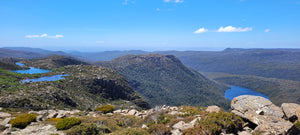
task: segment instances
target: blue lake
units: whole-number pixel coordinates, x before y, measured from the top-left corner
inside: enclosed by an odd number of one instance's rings
[[[56,75],[43,77],[32,79],[28,79],[20,81],[23,83],[30,82],[34,82],[49,81],[56,81],[58,80],[65,79],[64,76],[69,76],[68,74],[65,74],[61,75]],[[36,74],[40,73],[40,74],[44,73],[51,72],[51,70],[40,69],[32,67],[29,68],[31,69],[23,70],[16,70],[11,72],[13,72],[23,74]],[[18,62],[14,64],[21,66],[25,66],[24,64]]]
[[[30,82],[34,82],[49,81],[55,81],[63,79],[65,79],[64,76],[70,76],[67,74],[63,74],[65,75],[56,75],[43,77],[34,79],[28,79],[20,81],[23,83]]]
[[[18,70],[12,71],[12,72],[24,74],[32,74],[43,73],[52,72],[50,70],[38,69],[39,68],[30,67],[30,69],[24,70]]]
[[[16,65],[21,66],[26,66],[22,63],[17,62],[16,64],[15,62]]]
[[[263,94],[250,89],[245,88],[231,85],[229,86],[232,88],[225,91],[225,95],[224,95],[226,99],[232,100],[233,98],[243,95],[249,95],[260,96],[266,98],[270,100],[271,99],[267,96]]]

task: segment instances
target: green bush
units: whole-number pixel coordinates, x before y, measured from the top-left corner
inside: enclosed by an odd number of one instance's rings
[[[131,128],[127,128],[123,130],[116,133],[118,135],[150,135],[148,132],[142,129],[137,128],[135,129]]]
[[[295,127],[299,129],[300,131],[300,122],[298,121],[294,123]]]
[[[97,128],[96,124],[92,123],[84,123],[73,127],[67,131],[67,135],[98,135],[99,133],[99,128]]]
[[[61,120],[58,122],[57,121],[56,128],[59,130],[64,130],[69,129],[74,126],[77,125],[79,125],[81,122],[79,119],[71,117],[72,118],[65,118]]]
[[[112,112],[116,109],[115,108],[113,105],[102,105],[104,106],[100,106],[96,108],[96,111],[100,111],[104,113],[104,114]]]
[[[243,120],[239,117],[233,114],[233,113],[224,112],[220,112],[218,113],[209,113],[207,116],[200,120],[199,124],[196,127],[188,129],[183,132],[183,135],[203,134],[219,134],[223,131],[225,131],[227,133],[232,133],[236,134],[239,130],[242,130]]]
[[[148,130],[149,133],[157,135],[171,135],[171,128],[169,127],[167,127],[163,124],[157,124],[150,126]]]
[[[25,115],[21,115],[11,120],[9,123],[12,124],[13,127],[22,128],[22,129],[24,128],[32,122],[36,121],[37,117],[35,114],[23,114]]]

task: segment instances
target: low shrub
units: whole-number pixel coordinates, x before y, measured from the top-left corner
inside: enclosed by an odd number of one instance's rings
[[[133,127],[135,123],[136,124],[138,121],[138,119],[136,117],[132,116],[127,115],[129,116],[121,116],[120,118],[116,119],[116,123],[117,121],[116,125],[118,125],[120,127]]]
[[[134,128],[136,129],[132,128],[127,128],[125,129],[120,131],[115,134],[120,135],[150,135],[148,132],[144,130],[139,128]]]
[[[237,116],[232,113],[224,112],[220,112],[218,113],[210,113],[205,117],[199,121],[199,123],[196,127],[188,129],[183,132],[183,135],[203,134],[219,134],[223,131],[227,133],[232,133],[236,134],[239,130],[242,130],[243,121],[242,118],[241,118]]]
[[[150,126],[148,130],[149,133],[157,135],[171,135],[171,128],[169,127],[167,127],[163,124],[157,124]]]
[[[99,128],[97,128],[96,124],[92,123],[84,123],[73,127],[66,132],[67,134],[68,135],[98,135],[99,133]]]
[[[62,120],[62,118],[51,118],[46,120],[47,121],[54,122],[58,122]]]
[[[36,121],[37,117],[35,114],[23,114],[25,115],[21,115],[9,121],[11,122],[8,123],[12,124],[12,127],[15,127],[23,129],[24,128],[32,122]]]
[[[98,126],[100,133],[111,133],[112,132],[110,128],[105,125],[100,125]]]
[[[112,112],[116,109],[115,108],[113,105],[102,105],[104,106],[100,106],[96,108],[96,111],[100,111],[104,113],[104,114]]]
[[[294,123],[295,127],[299,129],[300,131],[300,122],[298,121]]]
[[[263,134],[258,131],[254,131],[253,133],[252,131],[252,135],[261,135]]]
[[[57,121],[56,128],[59,130],[64,130],[69,129],[74,126],[77,125],[79,125],[81,122],[79,119],[71,117],[72,118],[65,118],[61,120],[58,122]]]
[[[198,115],[206,111],[203,111],[203,108],[199,107],[186,106],[182,106],[183,109],[179,111],[183,113],[184,114],[180,114],[180,116],[184,117]]]

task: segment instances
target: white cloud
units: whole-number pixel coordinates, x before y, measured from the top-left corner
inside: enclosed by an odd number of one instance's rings
[[[266,32],[272,31],[269,29],[265,29],[265,33]]]
[[[136,2],[133,0],[124,0],[123,5],[128,5],[126,4],[130,3],[134,4]]]
[[[43,34],[39,37],[43,37],[41,38],[46,37],[49,35],[45,34]]]
[[[63,38],[65,36],[61,35],[57,35],[53,36],[45,36],[48,38]]]
[[[183,3],[185,1],[183,0],[162,0],[167,3],[171,2],[176,3]]]
[[[201,28],[197,30],[193,33],[197,34],[207,32],[208,30],[204,28]]]
[[[26,35],[25,38],[37,38],[41,36],[38,35]]]
[[[65,36],[61,35],[49,36],[47,35],[49,34],[44,34],[40,35],[26,35],[25,38],[62,38]]]
[[[252,28],[250,27],[243,28],[239,27],[238,28],[236,27],[228,26],[226,27],[220,27],[217,32],[241,32],[252,31]]]

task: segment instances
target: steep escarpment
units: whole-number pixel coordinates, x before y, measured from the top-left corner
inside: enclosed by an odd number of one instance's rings
[[[187,67],[180,62],[177,58],[172,55],[165,55],[152,54],[148,55],[129,55],[120,57],[108,62],[98,62],[97,64],[110,68],[114,69],[122,75],[129,80],[130,85],[135,89],[143,96],[148,99],[152,106],[157,105],[165,104],[170,105],[202,105],[202,106],[214,104],[225,107],[229,107],[228,106],[229,101],[224,98],[223,94],[226,88],[226,87],[210,80],[205,77],[199,73]]]
[[[97,66],[79,65],[71,65],[56,69],[53,69],[53,72],[42,75],[45,76],[64,73],[70,75],[65,77],[65,79],[56,81],[47,81],[23,84],[19,82],[21,78],[14,79],[14,83],[15,87],[12,89],[1,88],[0,101],[0,107],[6,107],[32,109],[36,110],[52,108],[73,108],[82,109],[93,108],[98,105],[103,103],[107,103],[125,101],[130,101],[134,105],[144,108],[148,108],[148,103],[143,100],[130,86],[126,80],[116,72],[110,69],[105,68]],[[10,76],[13,78],[20,75],[18,74],[14,73]]]

